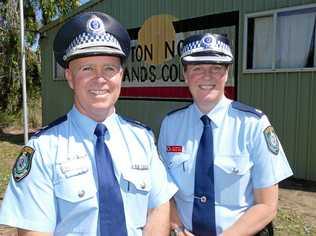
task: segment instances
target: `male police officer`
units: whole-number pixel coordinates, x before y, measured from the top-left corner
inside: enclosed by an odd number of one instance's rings
[[[54,52],[58,63],[65,68],[65,73],[69,86],[74,90],[74,105],[68,114],[57,120],[34,136],[23,149],[14,166],[12,176],[1,208],[0,223],[18,227],[20,235],[100,235],[105,236],[144,235],[169,235],[169,200],[177,190],[176,186],[170,181],[163,165],[158,157],[151,130],[136,122],[127,120],[116,114],[114,105],[119,96],[123,72],[122,64],[128,56],[130,48],[130,41],[127,31],[113,18],[105,14],[97,12],[79,14],[63,25],[57,34],[54,43]]]
[[[233,61],[233,57],[228,39],[221,35],[209,34],[191,36],[184,40],[181,57],[181,61],[184,67],[184,77],[193,98],[194,103],[184,108],[169,113],[163,121],[159,138],[159,150],[170,173],[179,187],[179,191],[175,195],[175,206],[171,211],[173,228],[178,235],[191,235],[190,231],[197,236],[224,235],[254,235],[265,227],[276,216],[278,197],[278,182],[292,175],[291,171],[280,143],[266,115],[258,110],[226,98],[224,94],[225,85],[228,76],[229,66]]]

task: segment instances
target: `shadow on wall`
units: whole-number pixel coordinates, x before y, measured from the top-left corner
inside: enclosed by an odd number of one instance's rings
[[[280,188],[288,189],[293,190],[298,190],[310,192],[316,192],[316,181],[305,180],[301,179],[291,178],[289,178],[279,183]]]

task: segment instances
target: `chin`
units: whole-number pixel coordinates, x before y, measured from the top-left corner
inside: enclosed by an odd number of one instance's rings
[[[113,109],[113,105],[105,104],[107,105],[101,104],[103,105],[99,105],[93,106],[93,108],[91,109],[98,111],[102,112],[102,111],[111,109],[112,107]]]
[[[214,94],[209,94],[209,95],[202,97],[199,99],[202,103],[213,103],[219,100],[221,96],[217,94],[216,95]]]

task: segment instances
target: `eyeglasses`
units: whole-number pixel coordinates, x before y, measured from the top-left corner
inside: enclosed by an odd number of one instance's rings
[[[188,72],[193,76],[201,76],[206,74],[207,72],[215,76],[223,75],[226,71],[227,70],[227,66],[225,65],[207,65],[200,64],[196,65],[191,65],[193,66],[188,68]]]
[[[101,76],[107,79],[109,79],[113,77],[118,73],[121,71],[122,67],[121,65],[117,65],[107,64],[102,67],[101,70],[95,65],[93,64],[89,64],[82,66],[80,69],[81,72],[84,73],[84,76],[91,77],[97,76]]]

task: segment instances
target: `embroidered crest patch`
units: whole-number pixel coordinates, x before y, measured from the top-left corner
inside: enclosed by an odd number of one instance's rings
[[[279,143],[278,138],[275,132],[273,127],[271,126],[269,126],[263,131],[268,148],[273,154],[277,155],[279,152]]]
[[[29,174],[31,168],[32,160],[33,155],[35,150],[33,148],[26,146],[24,146],[21,151],[20,155],[18,156],[13,168],[12,171],[13,176],[15,181],[18,182],[20,181]]]

